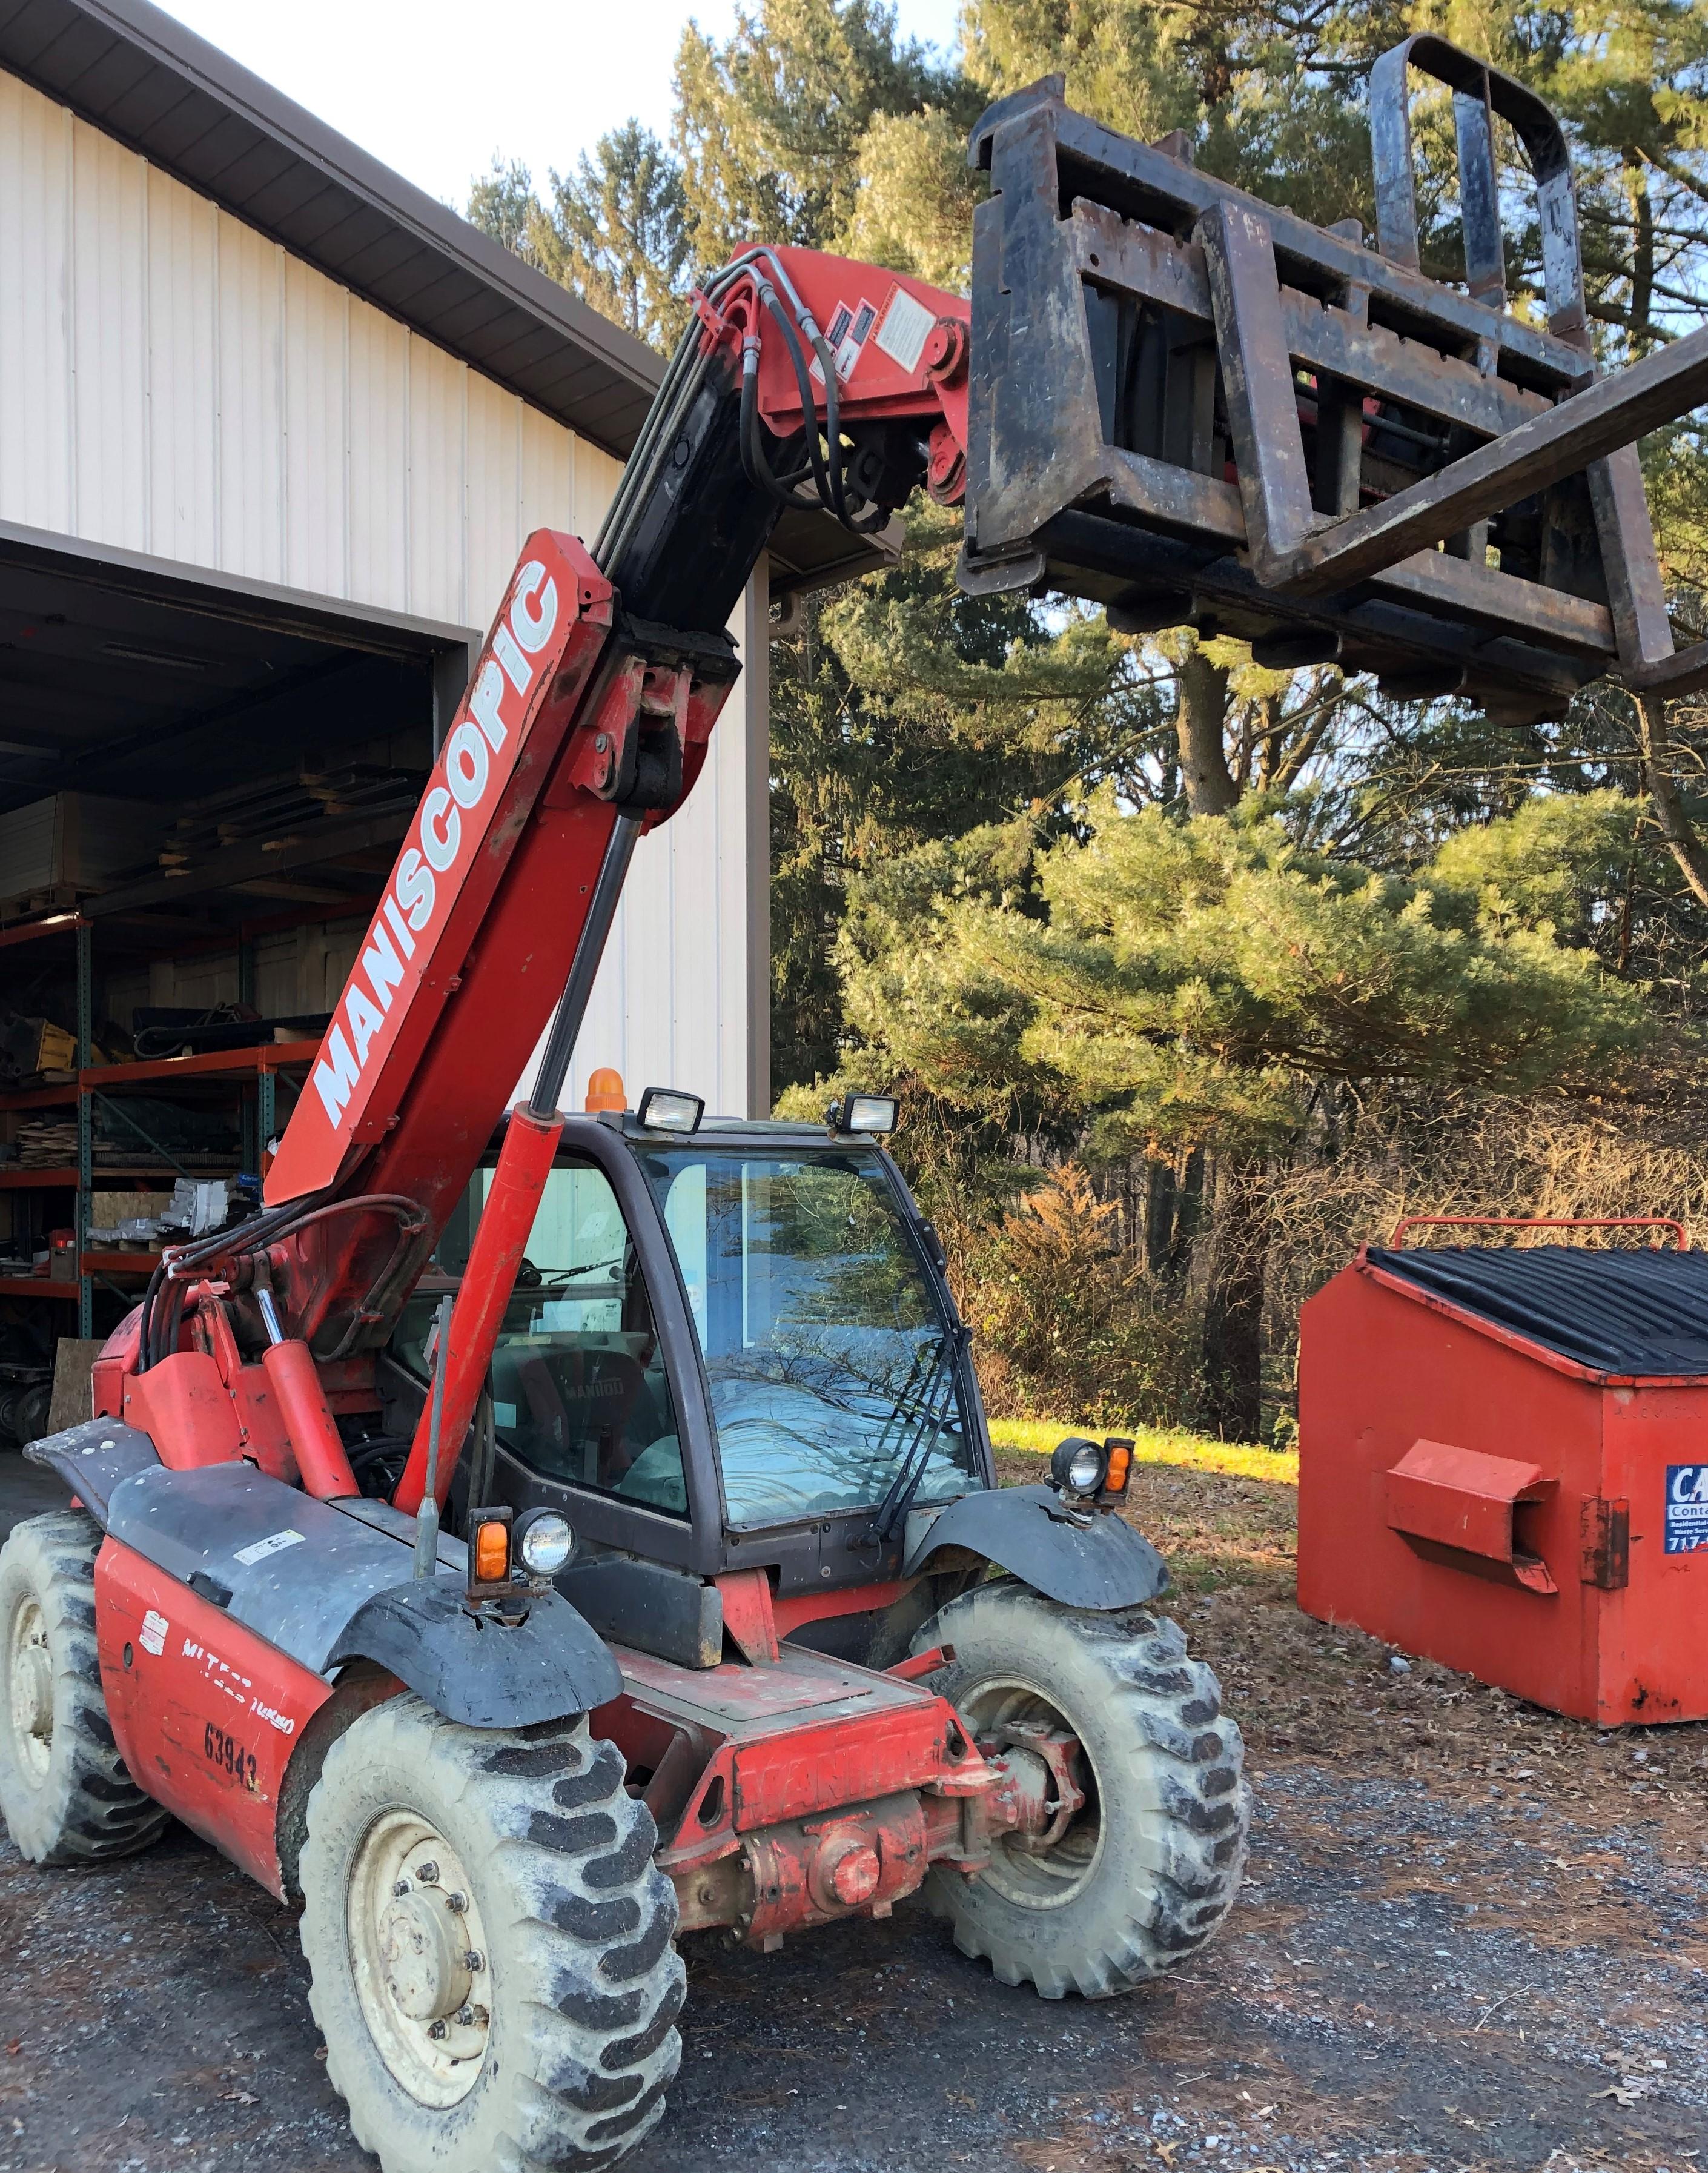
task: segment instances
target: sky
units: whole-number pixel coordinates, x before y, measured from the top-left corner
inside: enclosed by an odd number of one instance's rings
[[[664,0],[294,0],[289,7],[257,6],[255,0],[162,0],[167,12],[434,196],[461,208],[472,178],[488,170],[494,152],[525,160],[541,186],[550,167],[563,170],[607,131],[635,114],[662,136],[668,131],[673,59],[682,28],[692,15],[709,35],[727,35],[735,15],[735,0],[700,0],[692,8]],[[946,50],[953,45],[959,0],[898,0],[901,32]]]

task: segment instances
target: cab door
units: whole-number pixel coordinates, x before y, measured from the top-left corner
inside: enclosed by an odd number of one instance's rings
[[[551,1171],[496,1345],[488,1383],[496,1437],[493,1495],[520,1509],[543,1503],[560,1510],[583,1538],[682,1567],[716,1569],[722,1517],[698,1353],[678,1279],[649,1198],[618,1142],[608,1154],[594,1126],[577,1125],[585,1151],[563,1154]],[[448,1281],[422,1284],[393,1348],[419,1380],[428,1371],[420,1349],[440,1292],[454,1285],[477,1224],[488,1171],[476,1177],[466,1223],[440,1248]],[[453,1500],[464,1501],[470,1459],[460,1464]]]

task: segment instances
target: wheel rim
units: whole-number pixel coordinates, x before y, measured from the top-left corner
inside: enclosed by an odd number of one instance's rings
[[[8,1706],[12,1734],[19,1766],[32,1785],[39,1787],[46,1778],[51,1763],[53,1731],[52,1669],[46,1617],[39,1601],[27,1596],[15,1610],[11,1623],[8,1656]]]
[[[1099,1777],[1079,1723],[1037,1685],[1018,1677],[980,1681],[955,1698],[981,1746],[988,1744],[999,1750],[1021,1741],[1020,1729],[1038,1726],[1066,1731],[1080,1743],[1080,1777],[1086,1802],[1053,1847],[1042,1852],[1018,1846],[1017,1837],[1007,1834],[993,1841],[990,1864],[979,1877],[1017,1906],[1042,1911],[1064,1907],[1077,1898],[1094,1877],[1102,1858],[1103,1841]]]
[[[364,1837],[352,1869],[347,1911],[349,1953],[357,1996],[374,2045],[396,2081],[421,2103],[440,2109],[456,2104],[471,2090],[482,2071],[491,2033],[492,1969],[475,1890],[456,1852],[429,1821],[401,1808],[381,1815]]]

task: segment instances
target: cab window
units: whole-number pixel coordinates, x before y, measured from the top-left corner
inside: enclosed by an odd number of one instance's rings
[[[963,1494],[976,1484],[971,1428],[962,1405],[951,1323],[926,1273],[880,1157],[867,1151],[779,1152],[701,1143],[637,1147],[637,1157],[661,1210],[702,1347],[730,1523],[751,1529],[811,1515],[876,1507],[899,1484],[921,1505]]]
[[[515,1457],[553,1481],[599,1491],[673,1516],[687,1515],[687,1493],[677,1424],[648,1291],[615,1194],[602,1172],[590,1165],[572,1163],[552,1170],[497,1344],[489,1379],[497,1436]],[[426,1373],[421,1346],[430,1324],[434,1300],[418,1297],[405,1323],[398,1354],[419,1373]],[[477,1178],[474,1220],[490,1172]]]

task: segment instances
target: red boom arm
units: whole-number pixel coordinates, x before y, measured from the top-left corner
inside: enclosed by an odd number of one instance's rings
[[[835,510],[859,528],[880,526],[920,481],[946,503],[959,498],[966,465],[967,305],[916,280],[807,251],[754,251],[708,283],[594,554],[573,537],[542,530],[530,537],[265,1184],[267,1205],[343,1200],[350,1211],[272,1242],[270,1267],[283,1310],[324,1361],[380,1344],[482,1153],[574,969],[585,993],[610,922],[589,918],[600,872],[625,814],[646,828],[668,818],[692,786],[740,664],[724,627],[786,498],[800,504],[800,478],[830,469]],[[457,1371],[483,1376],[492,1338],[486,1321],[480,1335],[451,1334]],[[399,1237],[397,1211],[364,1212],[372,1195],[417,1203],[421,1218]]]

